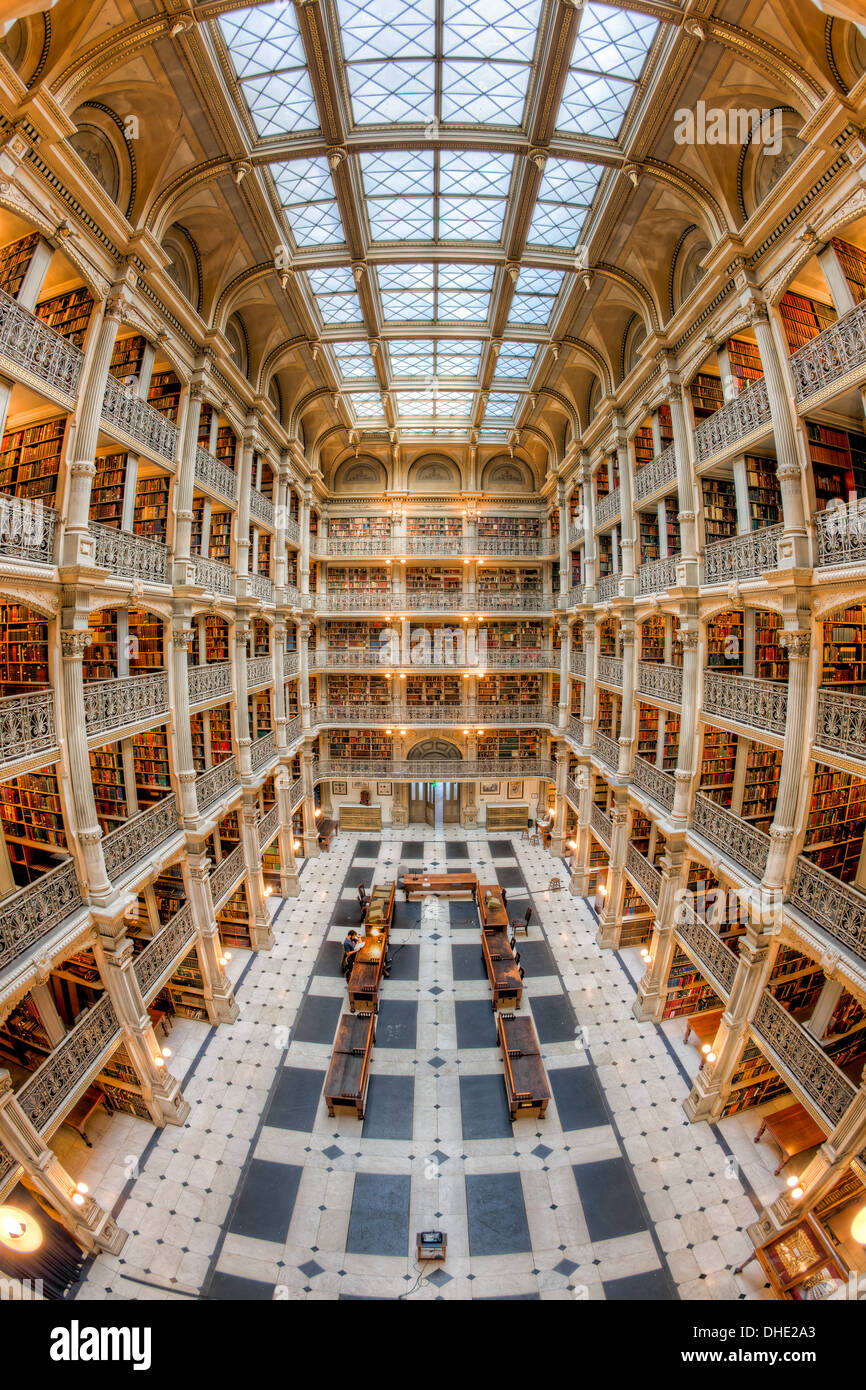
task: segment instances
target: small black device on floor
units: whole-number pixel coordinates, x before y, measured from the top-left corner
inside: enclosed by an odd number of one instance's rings
[[[416,1237],[417,1247],[417,1261],[425,1260],[444,1261],[446,1257],[446,1238],[445,1233],[438,1231],[427,1231],[418,1233]]]

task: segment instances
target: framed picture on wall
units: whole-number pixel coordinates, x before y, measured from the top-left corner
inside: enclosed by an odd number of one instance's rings
[[[377,782],[377,794],[379,795],[388,796],[392,794],[392,786],[391,782]]]
[[[482,781],[480,784],[480,790],[482,795],[499,795],[500,791],[500,781]]]
[[[335,796],[343,796],[347,794],[347,783],[344,781],[333,781],[331,785],[332,787],[332,794]]]
[[[507,799],[513,799],[518,800],[522,798],[523,794],[523,780],[507,781]]]

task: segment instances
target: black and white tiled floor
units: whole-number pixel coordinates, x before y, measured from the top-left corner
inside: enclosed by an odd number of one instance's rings
[[[448,826],[442,839],[422,826],[373,840],[341,833],[328,853],[304,864],[300,898],[277,903],[274,951],[254,958],[238,952],[240,1019],[229,1028],[183,1025],[200,1044],[183,1085],[193,1109],[186,1126],[157,1133],[135,1120],[124,1136],[146,1132],[148,1142],[116,1204],[117,1220],[132,1233],[120,1257],[100,1256],[89,1268],[80,1298],[337,1299],[721,1299],[766,1296],[753,1266],[737,1278],[730,1271],[752,1251],[745,1229],[756,1215],[753,1186],[717,1129],[687,1123],[680,1107],[689,1085],[681,1060],[663,1030],[633,1020],[634,985],[628,959],[597,949],[592,912],[583,900],[547,890],[551,875],[563,871],[545,852],[515,839],[496,839]],[[525,975],[524,1007],[531,1010],[554,1097],[545,1119],[509,1120],[474,904],[430,898],[407,906],[398,892],[392,941],[393,972],[383,987],[365,1119],[343,1112],[329,1119],[321,1094],[339,1016],[347,1009],[339,948],[348,926],[357,924],[357,886],[399,877],[408,863],[442,871],[464,867],[507,888],[510,916],[534,907],[529,939],[517,939]],[[431,1227],[447,1232],[446,1267],[415,1266],[415,1232]]]

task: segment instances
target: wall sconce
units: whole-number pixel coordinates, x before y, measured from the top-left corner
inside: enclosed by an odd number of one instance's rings
[[[21,1253],[31,1253],[39,1248],[42,1242],[42,1231],[38,1224],[28,1212],[11,1205],[5,1205],[0,1208],[0,1242],[9,1249]]]

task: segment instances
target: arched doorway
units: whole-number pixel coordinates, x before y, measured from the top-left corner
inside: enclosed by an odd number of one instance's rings
[[[408,817],[410,824],[428,824],[436,828],[446,824],[460,823],[460,783],[436,778],[436,780],[410,781]],[[462,761],[462,753],[456,745],[444,739],[427,739],[416,745],[407,754],[407,761],[422,761],[434,759],[440,761]]]

